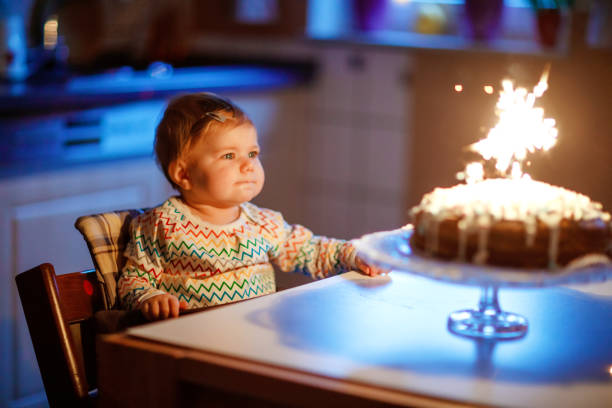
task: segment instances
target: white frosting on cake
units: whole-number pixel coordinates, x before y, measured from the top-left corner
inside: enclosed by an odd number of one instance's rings
[[[559,234],[559,226],[562,219],[568,219],[577,221],[600,220],[610,223],[610,214],[602,210],[602,204],[590,200],[587,196],[559,187],[527,178],[515,179],[498,179],[488,179],[473,183],[457,185],[450,188],[438,188],[424,196],[420,204],[412,209],[413,214],[421,212],[425,215],[422,221],[428,233],[426,240],[426,249],[432,252],[436,250],[438,225],[442,220],[457,217],[461,219],[458,224],[459,232],[459,246],[458,259],[464,261],[468,231],[478,231],[479,248],[471,262],[485,264],[487,256],[487,241],[488,231],[492,223],[503,220],[524,222],[526,229],[526,242],[528,246],[534,242],[538,220],[546,224],[551,231],[549,245],[549,262],[551,267],[555,266],[557,257]]]

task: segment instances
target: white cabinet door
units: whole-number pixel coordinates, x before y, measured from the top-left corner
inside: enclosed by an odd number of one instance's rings
[[[144,184],[127,186],[119,188],[102,190],[97,192],[74,195],[15,206],[12,217],[14,252],[16,259],[16,271],[24,271],[46,261],[52,263],[58,273],[74,272],[92,267],[92,262],[84,240],[74,226],[75,219],[84,214],[139,207],[147,202],[148,192],[148,186]]]
[[[0,339],[3,355],[0,375],[2,382],[0,406],[14,406],[25,407],[46,406],[46,399],[29,334],[14,282],[14,275],[46,261],[53,264],[58,274],[92,268],[92,262],[84,240],[74,226],[75,219],[82,215],[120,209],[148,207],[158,204],[170,194],[169,187],[150,159],[129,162],[82,167],[66,171],[42,174],[0,183],[0,195],[2,207],[0,226],[4,232],[0,237],[3,259],[1,268],[2,280],[10,284],[0,287],[0,309],[1,317]]]

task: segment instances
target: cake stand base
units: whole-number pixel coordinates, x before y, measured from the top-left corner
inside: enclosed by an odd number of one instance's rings
[[[521,315],[501,310],[497,298],[498,288],[527,288],[550,287],[563,284],[602,282],[612,278],[612,258],[599,254],[586,256],[573,262],[571,267],[567,266],[556,270],[544,269],[530,269],[476,265],[461,262],[443,261],[414,253],[409,244],[413,231],[412,226],[408,225],[400,229],[392,231],[384,231],[368,234],[353,242],[360,257],[369,263],[385,269],[403,271],[446,282],[481,287],[481,294],[479,306],[476,310],[460,310],[449,314],[447,325],[449,330],[454,334],[474,338],[486,344],[499,340],[519,339],[527,334],[529,322]]]
[[[514,313],[501,311],[499,304],[497,293],[498,288],[494,286],[484,286],[482,290],[478,309],[468,309],[456,311],[450,314],[447,322],[448,328],[451,332],[460,335],[474,338],[497,339],[516,339],[522,337],[526,334],[528,326],[527,319],[520,315]]]

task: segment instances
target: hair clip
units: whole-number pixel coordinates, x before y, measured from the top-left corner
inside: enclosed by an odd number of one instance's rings
[[[222,123],[224,123],[225,122],[227,118],[218,114],[215,112],[206,112],[205,115],[210,117]]]

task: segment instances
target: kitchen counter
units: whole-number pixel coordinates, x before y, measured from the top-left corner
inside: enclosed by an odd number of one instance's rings
[[[314,76],[313,64],[305,63],[270,65],[237,65],[173,68],[164,64],[152,65],[147,71],[136,71],[128,67],[119,68],[111,71],[94,75],[75,76],[63,81],[38,84],[29,82],[0,84],[0,117],[12,117],[61,110],[79,110],[113,104],[163,98],[182,92],[210,91],[214,92],[235,91],[252,91],[274,89],[307,83]]]

